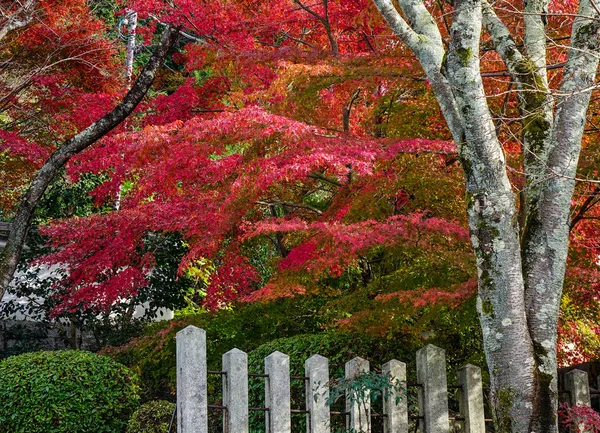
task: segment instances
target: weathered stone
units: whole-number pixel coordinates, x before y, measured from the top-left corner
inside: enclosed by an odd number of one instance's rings
[[[370,432],[370,393],[366,390],[362,396],[347,390],[346,397],[346,410],[350,415],[348,421],[348,428],[357,432]],[[370,365],[368,361],[360,357],[356,357],[345,364],[345,378],[350,379],[370,371]]]
[[[307,377],[305,394],[306,396],[306,408],[309,412],[307,427],[307,433],[330,433],[330,411],[328,402],[329,396],[329,370],[328,359],[319,355],[314,355],[305,361],[305,376]]]
[[[424,429],[420,432],[427,433],[449,433],[449,427],[446,368],[445,351],[438,347],[432,345],[429,345],[419,350],[416,355],[417,365],[417,380],[422,386],[419,390],[419,411],[421,416],[424,416]]]
[[[248,405],[248,367],[247,354],[239,349],[233,349],[222,356],[222,363],[225,374],[223,377],[223,405],[228,409],[224,412],[223,433],[247,433],[249,430]]]
[[[194,326],[189,326],[177,333],[176,338],[177,392],[177,433],[207,433],[208,429],[207,404],[207,372],[206,349],[206,335],[205,331]]]
[[[481,370],[479,367],[468,364],[460,369],[458,373],[458,380],[461,387],[460,392],[460,397],[459,401],[461,414],[464,418],[465,433],[485,433],[485,420],[484,411],[483,392]]]
[[[266,433],[291,433],[291,417],[289,357],[281,352],[276,351],[265,358],[265,372],[268,376],[265,381],[265,404],[268,409],[267,416],[268,420],[266,428]]]
[[[565,388],[569,393],[569,402],[571,406],[590,406],[591,404],[588,377],[586,372],[578,369],[574,369],[565,374]]]
[[[382,373],[389,376],[393,386],[389,391],[387,397],[383,403],[383,411],[387,416],[384,420],[384,433],[408,433],[408,413],[406,379],[406,364],[396,360],[391,360],[382,366]],[[395,387],[398,381],[401,386],[400,390]]]

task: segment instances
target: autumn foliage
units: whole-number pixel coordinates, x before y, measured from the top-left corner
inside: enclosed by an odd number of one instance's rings
[[[119,5],[118,13],[100,13],[91,2],[72,0],[65,2],[41,1],[35,23],[12,35],[0,51],[1,60],[17,65],[0,78],[0,147],[1,181],[10,186],[0,194],[2,210],[9,217],[29,177],[61,140],[82,129],[108,111],[124,92],[122,40],[115,39],[126,6],[141,17],[138,41],[141,58],[150,47],[155,29],[167,22],[182,25],[186,34],[152,92],[126,123],[71,161],[64,174],[73,185],[91,174],[99,181],[91,191],[97,210],[87,216],[63,215],[40,228],[53,250],[35,260],[64,265],[70,272],[63,285],[69,289],[56,314],[85,306],[100,310],[135,296],[151,275],[155,262],[151,240],[173,233],[180,235],[187,249],[178,266],[179,277],[197,281],[203,306],[215,310],[239,301],[254,302],[304,294],[336,297],[338,313],[333,319],[339,326],[364,326],[373,333],[384,334],[389,326],[402,327],[403,315],[438,304],[458,307],[476,292],[476,277],[464,212],[462,176],[453,144],[428,85],[406,49],[399,45],[368,0],[341,0],[310,3],[288,0],[210,2],[138,0]],[[584,211],[572,230],[573,248],[563,306],[561,352],[566,363],[581,360],[572,354],[598,346],[598,266],[597,189],[583,182],[573,209]],[[518,125],[500,122],[517,111],[516,96],[491,49],[483,58],[492,111],[497,112],[505,151],[512,166],[515,190],[523,187]],[[596,129],[588,131],[582,166],[587,178],[597,177]],[[571,13],[573,5],[569,2],[551,2],[551,12]],[[442,1],[433,9],[441,21],[448,18]],[[558,63],[564,60],[565,52],[557,46],[551,60]],[[507,2],[506,21],[522,19],[510,15]]]

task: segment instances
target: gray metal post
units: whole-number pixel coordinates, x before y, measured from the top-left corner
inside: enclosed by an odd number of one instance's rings
[[[314,355],[305,361],[305,375],[308,379],[305,384],[306,408],[309,412],[307,423],[307,433],[330,433],[330,410],[328,402],[329,396],[329,372],[328,359],[319,355]]]
[[[239,349],[233,349],[222,356],[223,374],[223,404],[226,408],[224,415],[223,429],[224,433],[248,433],[249,429],[248,406],[248,367],[247,354]]]
[[[177,397],[177,433],[208,433],[207,400],[207,375],[206,352],[206,335],[205,331],[194,326],[189,326],[177,333],[176,338]]]
[[[419,389],[419,409],[420,415],[424,417],[424,421],[425,429],[420,431],[423,433],[449,433],[449,426],[447,384],[445,355],[445,351],[438,347],[432,345],[429,345],[419,350],[416,355],[417,365],[417,380],[423,387]]]
[[[384,433],[408,433],[408,413],[406,379],[406,364],[396,360],[391,360],[382,366],[382,373],[389,376],[393,386],[388,392],[387,399],[384,398],[383,407],[383,412],[388,415],[384,420]],[[402,389],[397,389],[395,385],[399,383]]]
[[[460,369],[458,373],[459,386],[461,384],[459,405],[461,414],[465,419],[464,423],[465,427],[465,433],[485,433],[485,423],[484,408],[483,393],[481,369],[476,366],[468,364]]]
[[[291,417],[289,357],[281,352],[276,351],[265,358],[265,372],[268,376],[265,381],[265,402],[266,406],[269,410],[267,414],[268,421],[266,427],[266,433],[291,433]]]
[[[365,391],[362,395],[353,394],[350,390],[346,392],[346,410],[350,415],[347,427],[357,432],[370,432],[370,395],[369,391]],[[360,357],[356,357],[345,364],[345,378],[350,379],[370,371],[370,365],[368,361]]]

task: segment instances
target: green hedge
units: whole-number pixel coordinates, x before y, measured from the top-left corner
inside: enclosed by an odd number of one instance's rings
[[[312,333],[320,331],[321,325],[315,311],[323,304],[324,300],[306,297],[287,299],[266,304],[249,304],[238,306],[232,310],[223,310],[213,313],[202,313],[157,323],[150,326],[143,337],[138,338],[121,347],[104,348],[103,353],[132,369],[141,379],[142,386],[141,395],[143,401],[158,400],[173,400],[175,393],[176,372],[175,365],[175,334],[191,324],[207,331],[207,352],[209,369],[220,370],[222,354],[235,347],[249,352],[266,342],[279,338],[305,333]]]
[[[58,351],[29,353],[7,358],[0,363],[0,432],[24,433],[123,433],[130,416],[137,406],[139,401],[137,379],[126,367],[106,357],[83,351]]]
[[[393,359],[401,360],[409,364],[408,372],[410,381],[415,379],[414,356],[416,348],[401,340],[388,340],[364,334],[333,332],[326,332],[310,335],[299,335],[294,337],[278,339],[262,345],[249,354],[249,372],[262,373],[264,369],[264,358],[276,350],[286,354],[290,357],[290,365],[291,375],[298,376],[304,376],[304,361],[314,354],[318,354],[328,358],[329,362],[330,379],[340,378],[344,376],[344,364],[355,357],[359,356],[370,361],[371,370],[377,371],[383,363]],[[250,378],[249,382],[250,400],[250,406],[264,407],[264,379],[256,378]],[[292,409],[305,409],[304,382],[297,379],[291,381]],[[264,431],[264,414],[253,411],[250,415],[250,431],[255,432]],[[305,431],[305,414],[297,414],[292,417],[293,431]],[[344,421],[342,416],[334,416],[331,421],[333,430],[343,430]],[[332,410],[344,411],[341,400]]]
[[[173,413],[176,405],[168,401],[161,400],[159,401],[150,401],[144,404],[132,415],[127,428],[127,433],[168,433],[171,421],[173,419],[173,425],[171,427],[171,432],[176,432],[176,419],[173,418]]]

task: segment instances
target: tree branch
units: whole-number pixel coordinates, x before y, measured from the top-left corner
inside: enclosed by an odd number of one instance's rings
[[[584,202],[575,216],[571,219],[570,226],[570,231],[582,220],[586,218],[585,213],[590,210],[593,206],[599,202],[598,197],[600,194],[600,186],[596,186],[592,193],[590,194]]]
[[[254,202],[259,205],[270,206],[268,207],[279,206],[296,208],[309,210],[319,215],[322,215],[322,211],[312,206],[304,204],[275,200],[270,202],[260,201]]]
[[[5,24],[0,29],[0,41],[4,39],[9,32],[22,28],[29,24],[33,18],[33,14],[35,7],[39,0],[27,0],[19,9],[9,16]]]
[[[119,104],[102,118],[68,140],[53,153],[38,172],[20,205],[16,216],[12,224],[7,243],[0,257],[0,299],[1,299],[14,275],[19,261],[31,220],[37,205],[56,173],[69,161],[72,156],[82,151],[107,134],[131,114],[146,94],[153,82],[160,67],[176,41],[179,33],[179,28],[167,26],[162,35],[160,43],[138,78],[127,94]]]

